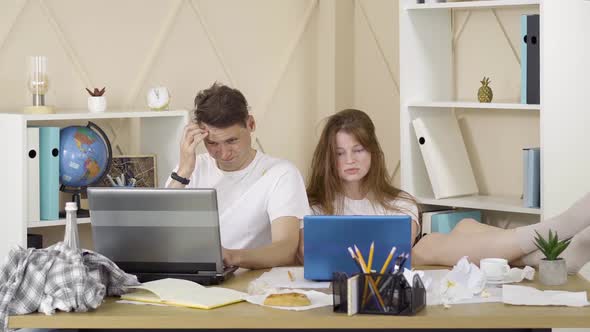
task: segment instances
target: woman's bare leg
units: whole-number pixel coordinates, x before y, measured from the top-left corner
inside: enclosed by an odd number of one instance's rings
[[[483,224],[471,219],[464,219],[458,223],[451,233],[446,234],[434,233],[428,235],[421,239],[414,247],[412,253],[412,260],[415,265],[442,265],[453,266],[462,256],[468,256],[469,261],[479,264],[479,260],[490,257],[499,257],[508,259],[510,261],[516,260],[524,255],[519,245],[516,233],[514,229],[504,229]]]

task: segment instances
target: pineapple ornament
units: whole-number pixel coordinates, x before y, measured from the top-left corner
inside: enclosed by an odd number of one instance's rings
[[[482,81],[479,82],[483,84],[482,85],[478,90],[478,98],[479,102],[485,103],[489,103],[491,102],[493,98],[493,94],[492,90],[489,85],[490,81],[491,82],[489,78],[487,77],[483,77]]]

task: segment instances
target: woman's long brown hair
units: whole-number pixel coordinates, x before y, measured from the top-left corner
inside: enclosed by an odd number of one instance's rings
[[[343,186],[337,171],[336,134],[341,131],[354,136],[358,141],[371,155],[371,165],[369,171],[362,181],[361,190],[368,195],[369,200],[380,205],[389,210],[399,211],[407,214],[411,211],[403,211],[398,207],[391,205],[395,199],[407,200],[416,204],[415,199],[409,194],[393,186],[390,176],[387,171],[384,155],[375,133],[375,127],[369,116],[362,111],[355,109],[345,109],[329,117],[320,137],[319,141],[313,155],[311,166],[311,174],[307,189],[308,196],[310,205],[315,208],[319,208],[323,214],[341,214],[343,210]]]

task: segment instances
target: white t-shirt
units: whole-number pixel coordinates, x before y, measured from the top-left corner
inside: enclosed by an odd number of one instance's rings
[[[379,204],[374,204],[367,198],[359,200],[355,200],[344,196],[342,215],[409,215],[413,221],[418,225],[418,234],[420,231],[420,226],[418,214],[419,214],[417,205],[408,200],[402,199],[395,199],[391,205],[399,209],[399,211],[387,209]],[[320,208],[316,206],[311,208],[313,213],[317,215],[323,214]]]
[[[268,245],[272,242],[271,229],[271,223],[278,218],[291,216],[301,219],[310,212],[303,179],[297,168],[290,162],[269,156],[257,150],[254,160],[244,169],[232,172],[223,171],[218,168],[215,160],[207,153],[198,155],[195,169],[186,188],[215,188],[217,192],[218,207],[220,222],[220,233],[222,246],[229,249],[238,249],[253,248]],[[173,180],[169,178],[166,187]]]

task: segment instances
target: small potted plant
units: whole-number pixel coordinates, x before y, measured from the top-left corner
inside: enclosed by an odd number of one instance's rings
[[[540,282],[546,285],[563,285],[567,280],[567,268],[565,259],[558,257],[569,245],[572,239],[563,240],[559,240],[557,232],[549,231],[547,239],[543,238],[539,233],[535,231],[537,235],[534,240],[536,247],[546,256],[539,262],[539,278]]]
[[[106,87],[101,88],[103,89],[94,88],[93,92],[86,87],[86,91],[91,95],[88,98],[88,108],[91,113],[101,113],[105,111],[107,106],[106,102],[106,98],[104,96],[105,91]]]

